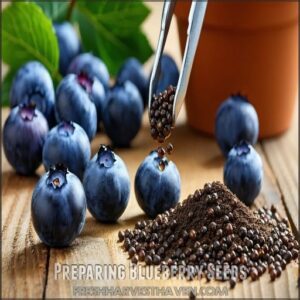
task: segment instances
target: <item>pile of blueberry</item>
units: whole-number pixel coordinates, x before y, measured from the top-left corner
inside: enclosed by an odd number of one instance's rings
[[[136,58],[128,58],[120,69],[116,77],[115,84],[111,85],[108,69],[102,60],[90,53],[82,53],[81,44],[76,32],[70,23],[66,22],[53,25],[58,39],[60,54],[59,69],[64,77],[55,89],[52,79],[47,69],[39,61],[29,61],[18,70],[12,84],[10,92],[10,101],[11,111],[3,127],[3,139],[4,151],[8,161],[19,175],[33,175],[42,162],[46,171],[37,183],[32,198],[32,215],[34,227],[42,241],[49,246],[60,247],[69,245],[81,231],[85,224],[86,207],[99,222],[115,222],[123,213],[128,203],[130,191],[130,181],[126,166],[122,159],[107,146],[102,145],[96,155],[91,160],[91,150],[90,143],[98,131],[103,128],[114,146],[125,147],[129,145],[140,129],[144,110],[147,105],[149,78],[143,70],[142,64]],[[136,181],[139,204],[149,216],[155,215],[175,205],[179,201],[180,180],[178,171],[175,165],[165,157],[159,156],[155,150],[143,162],[136,176]],[[155,89],[156,93],[162,92],[167,86],[177,84],[179,73],[176,64],[170,56],[164,55],[161,62],[162,66],[159,82]],[[165,182],[164,193],[156,193],[157,188]],[[173,182],[169,177],[169,173],[177,179]],[[153,180],[150,187],[148,181]],[[149,179],[144,181],[144,175]]]
[[[80,234],[85,222],[86,208],[97,221],[105,223],[116,222],[125,210],[128,204],[130,192],[130,178],[124,161],[107,146],[101,145],[98,152],[87,164],[84,171],[82,183],[78,177],[61,164],[50,167],[48,172],[43,175],[38,182],[33,192],[31,209],[34,228],[42,241],[50,247],[66,247]],[[135,193],[139,205],[149,217],[153,217],[173,207],[178,203],[180,194],[180,175],[174,163],[166,158],[164,153],[159,149],[154,151],[142,162],[135,176]],[[73,130],[77,130],[73,123],[64,123],[57,129],[67,135]],[[78,154],[74,148],[74,157]]]
[[[215,133],[217,141],[221,149],[223,154],[227,159],[224,169],[224,182],[230,190],[238,196],[238,198],[248,205],[251,205],[261,190],[263,175],[263,170],[262,161],[259,155],[252,146],[257,142],[259,130],[259,123],[257,114],[254,108],[244,96],[239,94],[233,95],[223,102],[217,112],[215,126]]]
[[[114,146],[127,147],[137,134],[141,126],[142,116],[148,100],[148,93],[149,77],[145,73],[142,65],[136,58],[128,58],[121,67],[116,77],[115,84],[111,87],[108,69],[102,60],[90,53],[82,53],[81,44],[76,32],[70,23],[65,22],[61,24],[53,24],[58,39],[60,54],[59,68],[61,73],[64,77],[55,90],[51,77],[47,69],[39,61],[30,61],[23,65],[18,71],[13,81],[10,92],[10,104],[12,111],[4,128],[4,147],[9,163],[20,173],[26,175],[32,174],[38,166],[38,161],[42,162],[42,154],[43,142],[46,138],[45,118],[50,129],[62,122],[76,122],[75,136],[78,126],[83,129],[91,141],[102,127],[111,140]],[[173,59],[167,55],[163,55],[161,59],[161,71],[158,84],[155,88],[155,93],[161,92],[170,85],[176,85],[179,74],[177,66]],[[32,110],[32,118],[24,120],[21,116],[24,110]],[[30,133],[23,132],[24,128],[31,127]],[[50,134],[55,135],[56,129]],[[29,158],[24,161],[24,156]],[[35,160],[35,165],[30,161]],[[31,138],[28,142],[28,134]],[[21,132],[15,135],[14,132]],[[25,145],[30,143],[30,147]]]

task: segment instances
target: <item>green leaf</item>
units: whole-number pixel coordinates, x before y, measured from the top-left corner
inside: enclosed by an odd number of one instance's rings
[[[149,8],[145,6],[142,2],[128,1],[123,2],[113,1],[111,2],[104,1],[100,2],[80,2],[78,6],[81,11],[88,14],[92,12],[94,18],[104,26],[107,30],[115,35],[122,36],[122,35],[127,36],[134,32],[143,22],[146,19],[150,12]]]
[[[5,76],[2,82],[1,92],[2,102],[2,106],[9,106],[9,95],[11,86],[15,73],[16,72],[9,71]]]
[[[58,71],[59,53],[58,43],[51,22],[39,7],[34,3],[29,3],[15,2],[5,8],[2,14],[2,49],[3,61],[8,64],[11,70],[14,71],[18,69],[23,64],[31,60],[38,60],[48,69],[52,77],[56,82],[60,80],[61,76]]]
[[[35,1],[36,4],[40,6],[46,15],[54,22],[61,22],[65,20],[66,18],[69,4],[68,0],[67,2],[43,1]]]
[[[150,12],[148,8],[140,1],[126,1],[120,2],[112,1],[90,2],[87,1],[83,2],[77,2],[74,18],[79,24],[79,28],[83,45],[86,51],[90,51],[102,58],[106,64],[111,74],[115,75],[126,58],[133,56],[137,58],[143,63],[150,57],[153,52],[147,38],[140,28],[141,25]]]

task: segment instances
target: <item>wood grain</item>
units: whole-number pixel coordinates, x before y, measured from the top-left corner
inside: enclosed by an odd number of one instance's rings
[[[290,219],[291,219],[294,231],[297,230],[299,234],[299,183],[298,174],[299,170],[298,159],[299,152],[298,145],[298,134],[299,136],[298,127],[298,107],[296,107],[295,112],[296,112],[293,121],[293,126],[287,133],[279,137],[267,140],[262,142],[263,149],[274,174],[276,177],[279,188],[282,192],[284,205],[286,206]]]
[[[46,266],[48,253],[48,249],[39,240],[32,226],[30,211],[30,205],[32,189],[36,182],[37,178],[25,178],[17,175],[12,171],[7,171],[2,173],[2,296],[6,298],[25,298],[29,297],[42,298],[46,277]]]

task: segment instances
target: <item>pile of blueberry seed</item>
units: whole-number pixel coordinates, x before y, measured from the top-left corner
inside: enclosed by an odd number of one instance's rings
[[[171,134],[172,126],[172,121],[173,107],[176,88],[170,85],[166,90],[161,93],[153,96],[150,112],[150,116],[151,136],[156,140],[162,144]]]
[[[273,205],[270,210],[265,207],[253,212],[239,200],[221,182],[214,182],[205,185],[203,189],[197,190],[185,200],[166,212],[157,216],[154,220],[141,221],[137,222],[133,230],[120,231],[118,236],[123,248],[127,252],[132,263],[143,262],[147,265],[160,265],[162,271],[165,265],[177,269],[180,265],[187,266],[202,266],[204,276],[209,280],[208,267],[210,263],[216,265],[246,267],[246,277],[250,277],[255,282],[262,274],[268,271],[272,281],[279,277],[286,266],[293,259],[297,259],[299,254],[299,245],[288,226],[288,221],[279,217],[276,209]],[[232,289],[237,282],[245,279],[239,275],[229,279]],[[195,271],[191,279],[199,277],[195,267]]]

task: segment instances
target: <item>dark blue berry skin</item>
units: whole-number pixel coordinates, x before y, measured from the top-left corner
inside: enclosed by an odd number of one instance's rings
[[[84,89],[88,94],[90,98],[94,103],[96,107],[97,115],[98,129],[103,117],[103,109],[105,104],[106,98],[106,93],[104,88],[101,82],[95,77],[90,77],[88,74],[84,73],[79,73],[81,74],[77,75],[77,80],[79,83]]]
[[[120,69],[117,75],[116,81],[118,85],[119,85],[123,84],[126,80],[130,81],[134,84],[135,84],[139,91],[142,97],[143,101],[144,108],[147,107],[148,101],[148,79],[143,69],[143,67],[141,63],[135,58],[128,58],[124,63]]]
[[[88,75],[82,74],[80,76],[79,74],[81,84],[86,87],[86,89],[91,99],[94,103],[96,107],[97,115],[98,130],[100,127],[100,123],[102,122],[103,118],[103,111],[107,96],[103,85],[95,76],[93,79],[89,79]]]
[[[23,175],[33,175],[42,162],[42,153],[43,147],[48,131],[48,126],[47,121],[41,112],[33,107],[22,104],[21,105],[12,109],[3,127],[3,145],[5,154],[8,161],[17,172]]]
[[[90,145],[88,137],[83,128],[77,124],[72,122],[67,122],[63,121],[55,127],[48,133],[47,138],[44,145],[43,152],[43,163],[47,172],[51,166],[58,164],[62,164],[68,167],[69,170],[81,179],[82,179],[84,171],[90,159],[91,153]]]
[[[31,208],[32,219],[35,230],[42,242],[51,247],[65,247],[71,244],[74,239],[79,235],[85,223],[86,209],[86,199],[83,187],[77,176],[70,172],[64,170],[57,167],[44,174],[38,182],[33,192]]]
[[[83,183],[87,199],[87,205],[90,212],[99,222],[116,222],[126,209],[128,203],[130,191],[130,181],[127,169],[122,159],[108,148],[102,145],[98,153],[92,159],[87,168],[84,175]]]
[[[245,97],[239,95],[235,95],[230,97],[222,103],[220,107],[217,112],[215,124],[215,133],[217,141],[222,151],[224,156],[227,157],[228,153],[233,146],[238,143],[242,140],[244,140],[253,145],[257,142],[258,135],[259,131],[259,122],[257,114],[255,109],[248,101]]]
[[[61,81],[57,89],[56,107],[57,121],[72,121],[80,125],[86,132],[90,140],[92,140],[96,133],[97,129],[97,115],[96,108],[91,95],[92,91],[89,90],[85,85],[81,83],[81,75],[69,74]]]
[[[171,85],[176,87],[178,82],[179,76],[179,71],[177,66],[175,62],[172,57],[166,54],[163,54],[161,58],[161,68],[159,78],[157,85],[157,86],[154,87],[155,94],[159,94],[159,93],[164,91]]]
[[[83,73],[87,74],[91,77],[96,77],[103,85],[105,89],[105,91],[107,91],[109,87],[109,74],[106,66],[102,60],[95,56],[90,53],[83,53],[74,58],[69,67],[68,72],[69,73],[73,73],[78,74]]]
[[[135,85],[129,81],[127,81],[122,85],[117,85],[110,90],[104,107],[103,120],[105,131],[115,146],[122,147],[128,147],[133,139],[137,134],[141,126],[143,111],[143,106],[141,96]]]
[[[251,205],[259,193],[260,192],[263,178],[263,168],[261,159],[259,155],[251,145],[246,142],[242,141],[231,149],[229,153],[227,161],[225,165],[224,172],[224,182],[231,191],[237,195],[237,197],[247,205]]]
[[[10,105],[12,108],[22,103],[27,102],[31,102],[35,103],[37,108],[43,113],[47,120],[50,127],[53,127],[56,123],[54,111],[55,99],[55,93],[52,80],[49,73],[45,67],[40,63],[36,61],[32,61],[23,65],[18,71],[13,81],[10,92]]]
[[[61,75],[67,75],[68,68],[71,62],[76,56],[80,54],[81,50],[81,45],[77,34],[73,26],[68,22],[64,22],[62,23],[58,23],[54,24],[55,32],[58,40],[59,50],[60,55],[59,58],[59,67]]]
[[[171,161],[169,161],[165,158],[159,158],[157,152],[151,152],[138,168],[135,178],[135,194],[139,205],[149,218],[154,218],[159,214],[173,207],[178,203],[180,196],[181,179],[176,165]],[[163,165],[160,167],[160,163]]]

